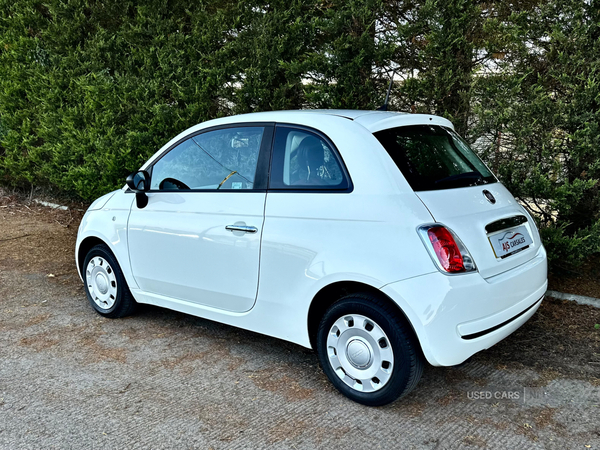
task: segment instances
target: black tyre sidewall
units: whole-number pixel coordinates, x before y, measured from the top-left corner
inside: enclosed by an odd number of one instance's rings
[[[106,317],[119,317],[123,314],[123,310],[130,307],[126,304],[125,296],[129,294],[126,282],[120,267],[114,256],[108,247],[104,245],[97,245],[88,252],[84,260],[82,273],[84,281],[84,285],[87,298],[93,308],[100,314]],[[109,264],[113,270],[117,281],[117,292],[115,302],[111,308],[107,309],[103,309],[98,306],[90,295],[87,283],[86,275],[86,271],[89,261],[93,258],[98,256],[104,258]]]
[[[327,311],[322,320],[317,334],[317,350],[322,369],[337,389],[343,394],[354,401],[370,406],[381,406],[392,402],[407,393],[412,388],[414,375],[420,377],[420,373],[416,374],[419,355],[410,331],[405,330],[397,316],[395,317],[379,305],[360,297],[351,296],[343,299],[336,303]],[[347,314],[361,314],[376,322],[385,332],[390,342],[394,356],[394,364],[391,377],[384,387],[377,391],[370,393],[365,393],[354,390],[344,383],[337,375],[330,364],[327,354],[327,334],[336,320]]]

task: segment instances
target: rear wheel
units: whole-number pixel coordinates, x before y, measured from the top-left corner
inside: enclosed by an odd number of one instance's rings
[[[325,314],[321,321],[317,337],[317,349],[320,361],[324,371],[330,380],[339,391],[356,402],[371,406],[380,406],[390,403],[411,391],[420,379],[423,370],[424,362],[416,339],[403,318],[384,300],[369,294],[352,294],[335,303]]]
[[[84,269],[83,275],[87,297],[92,307],[100,314],[109,318],[117,318],[126,316],[130,314],[134,311],[136,303],[131,294],[125,280],[120,267],[114,256],[110,250],[106,245],[102,244],[94,247],[88,252],[85,258],[83,267]]]

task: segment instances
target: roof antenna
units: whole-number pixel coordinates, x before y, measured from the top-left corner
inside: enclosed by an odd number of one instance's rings
[[[386,111],[388,110],[389,98],[393,82],[393,79],[395,74],[398,69],[399,68],[397,68],[393,70],[389,84],[384,104],[378,108],[377,107],[377,111]]]

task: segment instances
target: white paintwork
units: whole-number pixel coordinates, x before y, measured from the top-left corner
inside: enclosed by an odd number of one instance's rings
[[[399,115],[398,113],[374,112],[375,113],[362,115],[355,120],[362,125],[372,133],[386,129],[402,125],[404,126],[425,124],[432,125],[438,125],[454,129],[453,124],[448,120],[444,118],[432,115],[416,114],[409,114]]]
[[[484,231],[485,223],[525,212],[500,183],[476,187],[415,193],[371,132],[391,127],[421,123],[452,126],[447,120],[433,116],[366,111],[333,110],[269,112],[222,118],[191,127],[169,142],[144,165],[144,169],[181,137],[207,127],[234,123],[271,122],[303,125],[320,130],[335,143],[353,180],[352,193],[267,192],[213,193],[151,192],[148,207],[138,211],[134,195],[123,189],[100,199],[85,215],[78,234],[76,256],[84,239],[95,236],[109,245],[116,257],[137,302],[153,304],[266,334],[310,347],[308,313],[312,300],[322,288],[337,282],[352,281],[379,289],[396,303],[409,320],[431,365],[454,365],[506,337],[533,315],[546,289],[546,254],[532,220],[528,224],[534,246],[503,261],[495,258]],[[415,230],[421,225],[435,222],[448,226],[460,237],[474,258],[479,272],[450,276],[439,272]],[[461,336],[494,328],[531,306],[536,305],[514,321],[477,339],[465,340]],[[223,227],[237,222],[258,227],[259,233],[235,235]],[[492,206],[481,193],[486,187],[499,201]]]
[[[110,247],[121,267],[130,289],[136,289],[137,285],[131,273],[131,267],[129,263],[129,258],[127,234],[127,224],[130,212],[131,206],[135,199],[134,195],[125,194],[123,190],[118,190],[104,196],[95,201],[85,214],[79,226],[75,254],[77,266],[80,277],[82,277],[82,270],[81,265],[85,256],[79,259],[79,249],[82,242],[89,238],[98,238]],[[106,204],[110,199],[110,206]]]
[[[517,203],[515,199],[501,183],[495,183],[490,185],[468,187],[439,191],[425,191],[417,194],[431,213],[435,221],[442,223],[456,232],[471,254],[481,275],[485,278],[491,277],[523,264],[535,256],[542,244],[539,233],[531,218],[525,225],[534,243],[528,249],[504,259],[496,258],[489,242],[485,229],[485,225],[496,220],[522,214],[528,216],[523,207]],[[496,204],[490,203],[482,193],[483,189],[490,191],[496,199]]]
[[[148,205],[141,210],[133,203],[129,220],[128,232],[131,268],[137,284],[143,291],[235,312],[243,312],[251,309],[256,298],[258,279],[260,242],[266,193],[242,192],[175,192],[150,192]],[[260,232],[252,233],[225,230],[226,225],[244,225],[256,227]]]
[[[484,336],[470,340],[461,339],[461,336],[477,333],[494,327],[507,321],[541,300],[547,289],[546,251],[542,246],[535,257],[527,263],[512,270],[491,279],[484,279],[476,273],[459,276],[447,276],[439,272],[433,273],[391,284],[381,288],[387,295],[396,300],[403,309],[420,339],[422,348],[427,359],[432,365],[445,366],[459,364],[478,351],[488,348],[506,337],[527,321],[536,310],[537,306],[509,324]]]

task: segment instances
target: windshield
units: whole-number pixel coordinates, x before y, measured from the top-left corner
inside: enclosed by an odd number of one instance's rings
[[[496,178],[459,135],[449,128],[432,125],[417,125],[400,127],[379,131],[374,134],[394,161],[414,191],[437,190],[478,185],[496,182]]]

